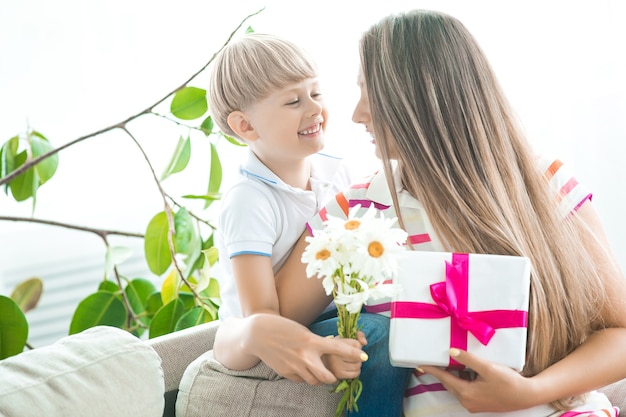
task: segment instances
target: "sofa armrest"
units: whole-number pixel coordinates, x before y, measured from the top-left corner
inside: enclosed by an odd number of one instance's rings
[[[161,358],[165,381],[165,393],[177,390],[183,374],[189,364],[202,354],[212,349],[217,329],[219,325],[219,321],[214,321],[186,329],[147,340],[146,343],[152,347],[158,354]]]

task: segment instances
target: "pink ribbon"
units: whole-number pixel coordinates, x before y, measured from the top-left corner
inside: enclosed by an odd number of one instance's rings
[[[446,261],[446,280],[430,285],[430,292],[435,304],[416,302],[392,302],[391,311],[391,318],[420,318],[433,319],[451,317],[451,325],[450,332],[451,340],[450,347],[467,350],[468,331],[484,345],[488,344],[498,328],[504,328],[527,327],[527,312],[522,310],[493,310],[472,312],[468,312],[469,258],[469,254],[452,253],[452,262]],[[464,367],[450,357],[449,367]]]

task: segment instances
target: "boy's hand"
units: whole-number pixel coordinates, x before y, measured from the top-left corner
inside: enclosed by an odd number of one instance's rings
[[[327,338],[314,334],[306,327],[294,321],[277,315],[267,314],[258,314],[253,316],[248,329],[246,340],[242,341],[245,351],[249,352],[263,361],[280,375],[288,379],[313,385],[334,383],[338,379],[324,364],[322,357],[332,358],[337,364],[341,361],[353,367],[358,361],[360,369],[361,356],[365,353],[358,347],[362,344],[357,341],[346,341],[334,338]]]
[[[323,362],[328,370],[332,372],[337,379],[351,379],[359,376],[361,369],[361,365],[363,361],[367,360],[367,355],[364,351],[361,356],[356,360],[353,356],[347,357],[345,355],[325,354],[322,358]],[[356,348],[360,349],[368,343],[362,331],[357,332],[357,339],[348,339],[329,336],[326,338],[332,338],[340,342]]]

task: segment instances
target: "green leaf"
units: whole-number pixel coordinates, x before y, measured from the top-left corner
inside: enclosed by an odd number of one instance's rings
[[[191,272],[199,270],[203,267],[205,261],[205,257],[203,253],[199,252],[195,259],[195,260],[191,268]],[[201,242],[201,251],[213,247],[214,243],[213,234],[211,234],[206,241]]]
[[[26,343],[28,336],[28,323],[23,313],[15,301],[8,297],[0,295],[0,360],[12,356],[16,355],[22,352]]]
[[[33,309],[39,302],[43,289],[43,282],[40,278],[34,277],[19,283],[11,294],[11,299],[13,299],[21,310],[25,313]]]
[[[59,160],[58,153],[47,157],[36,165],[35,166],[39,180],[39,185],[42,185],[50,179],[55,173],[58,167]],[[38,157],[54,149],[47,139],[40,132],[32,131],[29,136],[29,140],[31,148],[31,152],[33,159]]]
[[[182,253],[186,254],[193,250],[192,246],[194,241],[197,241],[196,236],[193,218],[185,208],[182,206],[174,216],[175,230],[176,232],[174,236],[174,244],[177,253]]]
[[[208,109],[206,94],[206,90],[195,87],[184,87],[176,93],[172,101],[170,108],[171,113],[176,117],[183,120],[192,120],[200,117],[204,115]]]
[[[236,146],[242,147],[246,147],[248,145],[244,143],[231,136],[227,135],[222,132],[220,132],[220,136],[221,136],[225,139],[230,143]]]
[[[202,123],[200,127],[201,130],[208,136],[213,133],[212,132],[214,127],[214,123],[212,117],[208,116]]]
[[[177,298],[162,306],[154,316],[151,322],[149,332],[149,338],[152,338],[171,333],[175,330],[177,322],[184,313],[184,306],[182,301]]]
[[[205,260],[200,271],[200,277],[198,283],[196,287],[196,291],[201,292],[205,290],[209,286],[211,278],[211,269],[213,265],[217,262],[218,258],[218,249],[214,247],[202,250]]]
[[[195,307],[196,305],[196,300],[194,296],[191,292],[187,292],[181,291],[178,296],[179,300],[183,303],[185,311],[187,311]]]
[[[129,282],[124,291],[127,297],[133,311],[137,315],[145,312],[147,308],[149,298],[156,290],[156,288],[152,282],[148,280],[140,278],[136,278]]]
[[[202,199],[210,201],[215,201],[221,199],[221,193],[208,193],[204,195],[184,195],[181,197],[188,199]]]
[[[183,314],[180,318],[176,324],[175,331],[178,331],[183,329],[193,327],[205,323],[213,321],[214,317],[206,310],[200,306],[196,306],[189,311]]]
[[[125,293],[126,295],[132,310],[136,316],[139,316],[137,320],[145,326],[149,326],[151,320],[150,316],[146,312],[151,295],[156,291],[156,288],[152,282],[148,280],[140,278],[136,278],[129,282],[125,289]],[[136,331],[138,336],[144,333],[144,328],[140,327]]]
[[[98,289],[100,291],[104,291],[112,293],[117,294],[120,290],[119,286],[114,282],[110,280],[104,280],[99,284]]]
[[[178,297],[178,293],[180,285],[180,280],[178,272],[174,267],[170,272],[164,280],[161,286],[161,298],[163,304],[167,304]]]
[[[144,250],[149,269],[156,275],[162,275],[172,263],[168,241],[168,235],[169,227],[166,212],[160,212],[152,218],[147,227],[144,239]]]
[[[11,193],[16,201],[23,201],[31,197],[35,197],[39,182],[36,171],[32,168],[19,175],[10,182]],[[15,169],[16,169],[23,165],[26,161],[27,157],[26,151],[22,151],[14,157]]]
[[[209,285],[206,291],[204,292],[210,297],[214,299],[218,299],[219,301],[220,293],[219,283],[215,278],[211,278]]]
[[[0,178],[5,177],[15,169],[15,158],[18,151],[19,140],[19,136],[15,136],[5,142],[0,150]],[[8,184],[6,187],[8,188]]]
[[[222,180],[222,167],[218,152],[215,145],[211,143],[211,154],[210,171],[209,184],[207,192],[208,195],[219,192]],[[205,204],[205,209],[209,206],[212,201],[207,200]]]
[[[164,304],[162,300],[162,296],[160,292],[153,292],[148,298],[146,306],[146,311],[151,318],[156,313]]]
[[[175,149],[171,159],[167,167],[163,173],[161,177],[161,181],[163,181],[171,175],[180,172],[186,168],[190,159],[191,151],[191,145],[189,136],[186,139],[181,136]]]
[[[99,291],[90,295],[80,302],[71,320],[69,334],[74,334],[95,326],[101,325],[105,325],[122,328],[126,322],[127,312],[125,306],[114,294],[104,291]]]

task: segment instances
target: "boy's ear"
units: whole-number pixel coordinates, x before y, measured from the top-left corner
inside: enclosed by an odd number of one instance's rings
[[[246,114],[241,111],[234,111],[229,114],[227,118],[227,122],[230,128],[240,137],[245,140],[250,141],[254,141],[258,138],[258,134],[254,127],[250,122]]]

